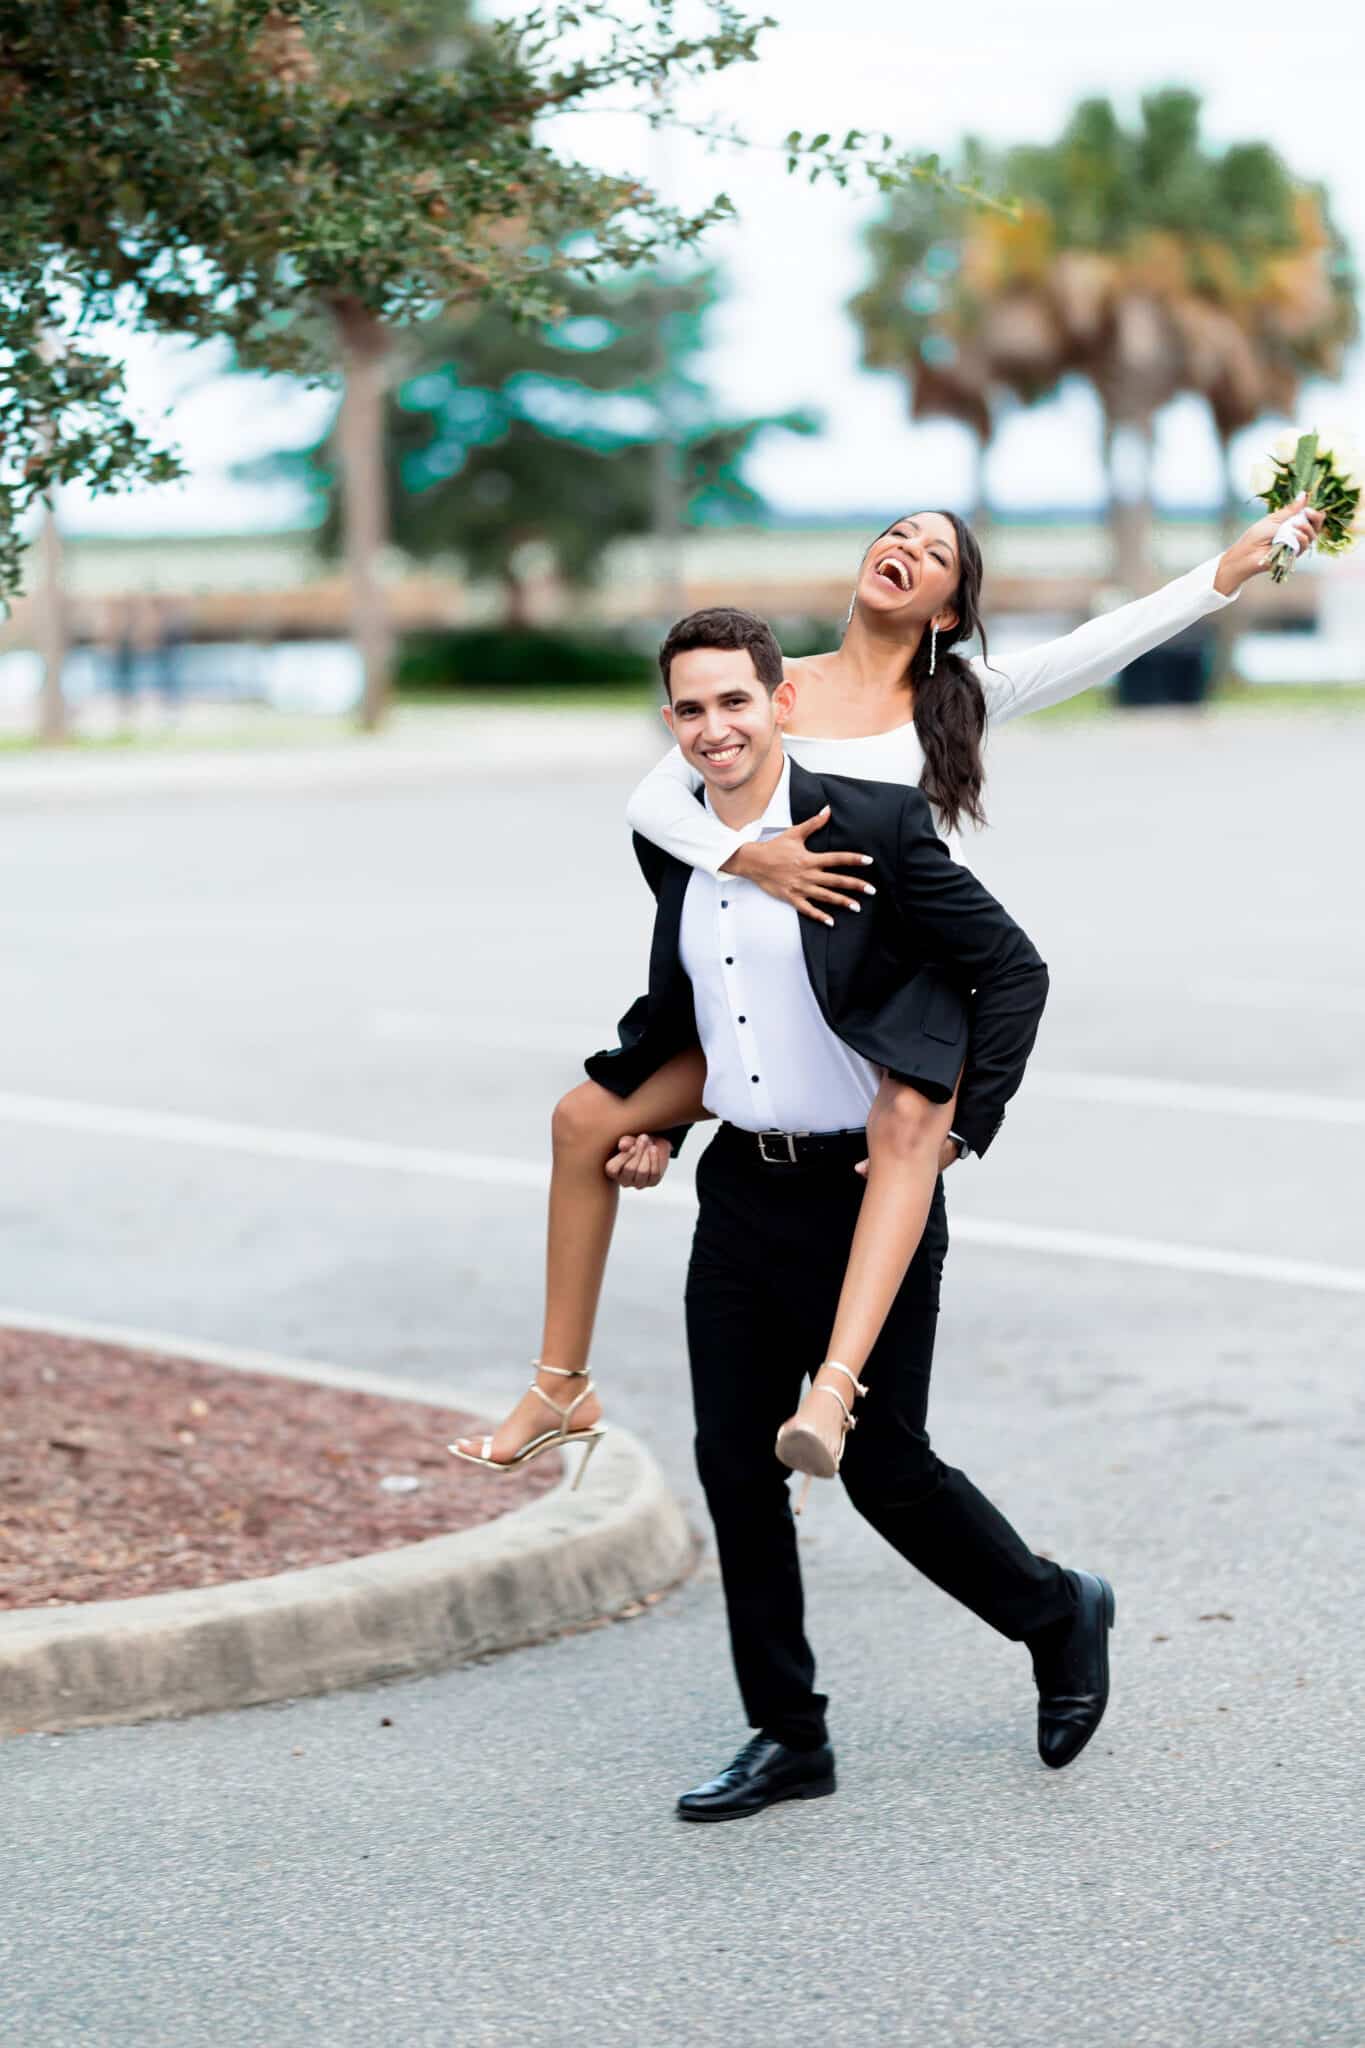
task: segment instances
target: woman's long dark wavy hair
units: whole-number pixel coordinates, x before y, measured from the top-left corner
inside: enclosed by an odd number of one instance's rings
[[[988,651],[979,609],[983,567],[980,547],[969,525],[955,513],[945,510],[936,513],[951,524],[956,538],[960,571],[959,582],[951,603],[959,618],[954,628],[939,629],[934,674],[929,673],[932,634],[925,630],[905,675],[913,693],[913,720],[926,762],[919,785],[949,830],[957,830],[964,816],[979,827],[986,822],[982,799],[984,780],[982,745],[986,721],[985,697],[972,665],[953,648],[979,634],[983,659]],[[896,520],[874,539],[866,553],[903,521]]]

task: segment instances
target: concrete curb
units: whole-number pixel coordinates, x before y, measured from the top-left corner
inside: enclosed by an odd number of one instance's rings
[[[247,1706],[429,1672],[490,1652],[520,1647],[628,1607],[686,1577],[695,1556],[691,1533],[653,1458],[628,1431],[610,1429],[580,1493],[569,1495],[570,1472],[551,1493],[484,1526],[361,1558],[228,1585],[71,1607],[0,1614],[0,1738],[25,1730],[50,1732]],[[162,1351],[208,1363],[435,1403],[432,1387],[163,1336],[0,1311],[0,1324]],[[460,1395],[442,1389],[442,1405],[462,1406]]]

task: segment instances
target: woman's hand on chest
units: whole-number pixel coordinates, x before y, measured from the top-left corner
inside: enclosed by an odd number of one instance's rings
[[[754,882],[770,895],[817,922],[833,925],[835,909],[860,912],[862,897],[876,895],[875,885],[851,871],[872,865],[871,856],[857,851],[815,852],[808,845],[809,838],[829,822],[829,806],[815,815],[764,841],[749,842],[739,847],[720,871]]]

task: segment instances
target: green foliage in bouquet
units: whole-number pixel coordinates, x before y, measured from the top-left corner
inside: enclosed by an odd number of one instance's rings
[[[1348,553],[1358,538],[1357,524],[1361,502],[1361,488],[1352,457],[1343,450],[1322,447],[1316,430],[1295,437],[1291,434],[1283,435],[1257,475],[1258,492],[1270,512],[1285,510],[1306,492],[1309,506],[1322,510],[1326,516],[1315,547],[1326,556]],[[1291,545],[1281,545],[1273,550],[1270,572],[1273,581],[1283,582],[1292,571],[1299,556]]]

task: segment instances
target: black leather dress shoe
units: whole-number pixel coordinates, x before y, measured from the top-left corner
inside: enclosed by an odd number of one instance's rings
[[[1038,1751],[1045,1765],[1058,1770],[1073,1761],[1095,1733],[1104,1715],[1109,1695],[1108,1634],[1115,1619],[1115,1597],[1109,1582],[1096,1574],[1075,1570],[1067,1572],[1078,1593],[1077,1609],[1069,1632],[1058,1645],[1034,1652],[1035,1677],[1039,1688]]]
[[[689,1821],[721,1821],[752,1815],[781,1800],[819,1798],[836,1790],[834,1755],[828,1743],[814,1750],[795,1750],[760,1734],[747,1743],[728,1768],[713,1779],[681,1795],[676,1806],[679,1817]]]

